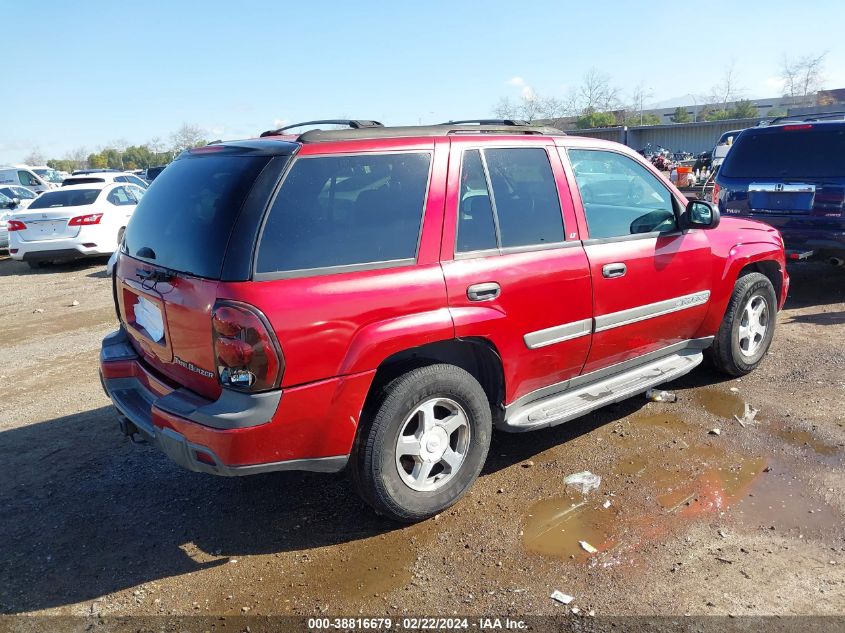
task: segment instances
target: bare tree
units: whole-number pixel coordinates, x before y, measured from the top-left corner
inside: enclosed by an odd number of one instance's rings
[[[31,166],[37,166],[45,164],[46,159],[40,149],[36,147],[24,158],[24,163]]]
[[[528,94],[524,94],[518,101],[514,101],[504,96],[494,108],[493,112],[497,118],[523,120],[530,122],[538,120],[556,120],[568,114],[564,101],[554,97],[544,97],[532,92]]]
[[[167,147],[163,140],[157,136],[151,139],[145,143],[146,147],[154,154],[161,154],[167,151]]]
[[[612,85],[609,75],[603,73],[592,67],[584,76],[581,84],[570,97],[573,102],[579,114],[601,111],[611,111],[620,108],[620,90]]]
[[[735,60],[732,60],[725,68],[722,76],[719,82],[712,87],[709,99],[712,103],[719,104],[724,108],[741,96],[745,89],[739,86],[735,68]]]
[[[202,145],[206,142],[206,132],[201,127],[192,124],[184,123],[180,128],[171,135],[171,148],[174,152],[178,152]]]
[[[74,169],[86,169],[88,166],[88,162],[89,151],[84,147],[80,147],[73,150],[66,155],[67,159],[73,162],[74,166]]]
[[[631,94],[629,105],[626,109],[628,110],[627,117],[638,121],[639,125],[643,125],[643,112],[645,102],[653,97],[653,93],[648,89],[642,81],[635,88]]]
[[[785,54],[781,66],[780,77],[784,82],[784,92],[786,96],[800,99],[802,103],[806,102],[821,89],[824,81],[824,64],[827,53],[826,51],[819,54],[812,54],[791,59]]]

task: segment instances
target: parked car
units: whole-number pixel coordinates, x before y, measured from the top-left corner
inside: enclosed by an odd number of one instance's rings
[[[38,193],[49,191],[58,187],[58,184],[48,182],[27,168],[21,167],[0,167],[0,186],[7,185],[11,185],[24,186]]]
[[[44,263],[93,256],[109,255],[115,251],[122,238],[126,226],[139,200],[143,197],[145,190],[132,184],[119,184],[92,183],[83,185],[69,186],[43,194],[26,209],[13,214],[9,222],[9,252],[12,258],[25,261],[33,268],[40,268]]]
[[[718,140],[711,153],[711,164],[712,168],[717,169],[723,162],[736,139],[743,130],[731,130],[722,134]]]
[[[148,168],[145,173],[145,177],[146,181],[150,183],[165,169],[166,165],[161,166],[157,166]]]
[[[717,176],[714,196],[723,214],[761,220],[777,228],[782,234],[786,247],[802,258],[811,254],[841,263],[845,256],[845,121],[790,124],[751,128],[740,134]]]
[[[101,171],[92,171],[88,170],[83,174],[76,174],[69,177],[63,181],[62,186],[68,186],[95,183],[130,183],[145,189],[150,185],[146,181],[139,177],[129,173],[111,170]]]
[[[0,248],[8,248],[8,221],[17,205],[12,199],[0,192]]]
[[[0,186],[0,193],[9,198],[18,200],[17,208],[20,209],[27,208],[39,195],[27,188],[22,186],[9,185],[7,186]]]
[[[46,181],[53,184],[59,185],[63,182],[64,178],[60,172],[45,165],[35,166],[28,168],[33,172]]]
[[[764,358],[789,285],[778,231],[762,223],[721,217],[710,202],[687,200],[648,163],[624,145],[526,125],[446,125],[423,127],[364,126],[347,130],[312,130],[297,136],[268,131],[261,139],[223,143],[187,151],[169,165],[143,199],[125,233],[112,282],[121,327],[103,341],[100,368],[103,386],[117,408],[122,432],[142,435],[185,469],[228,476],[283,470],[339,471],[347,466],[363,499],[381,513],[398,521],[418,521],[454,504],[472,484],[484,464],[493,430],[521,432],[557,425],[692,371],[708,355],[718,369],[735,377],[751,372]]]

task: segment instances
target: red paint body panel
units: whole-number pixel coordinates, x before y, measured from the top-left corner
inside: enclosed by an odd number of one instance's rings
[[[659,237],[585,246],[593,282],[593,308],[596,316],[606,315],[710,289],[712,281],[710,245],[705,230],[695,230],[668,237]],[[592,346],[584,371],[589,372],[693,337],[707,312],[707,304],[686,309],[681,314],[673,313],[594,333]],[[603,265],[622,261],[627,267],[627,273],[622,277],[605,279],[602,274]]]

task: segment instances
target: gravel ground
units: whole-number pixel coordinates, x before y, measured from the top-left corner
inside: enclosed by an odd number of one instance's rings
[[[845,614],[845,270],[819,264],[795,266],[790,300],[780,316],[772,352],[757,371],[742,380],[727,380],[703,366],[667,387],[679,395],[676,403],[649,403],[641,396],[556,428],[526,435],[496,435],[485,470],[469,495],[452,509],[420,525],[401,527],[376,517],[355,496],[345,475],[284,473],[228,480],[182,471],[150,446],[134,444],[119,434],[114,413],[96,378],[100,338],[116,326],[104,262],[81,263],[35,271],[8,259],[0,262],[0,388],[3,400],[0,427],[0,613],[116,616],[284,614],[373,615],[429,614],[560,615],[575,607],[583,614]],[[584,469],[602,476],[601,486],[585,496],[563,485],[565,475]],[[548,597],[555,588],[576,598],[567,608]],[[760,411],[743,427],[732,416],[747,413],[747,406]],[[578,542],[586,541],[599,551],[590,555]]]

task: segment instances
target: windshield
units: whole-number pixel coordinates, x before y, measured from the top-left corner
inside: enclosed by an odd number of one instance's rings
[[[44,193],[29,206],[29,210],[81,206],[90,205],[94,203],[101,191],[100,189],[89,189],[69,190],[68,189],[53,191]]]
[[[811,127],[805,129],[747,132],[736,141],[724,162],[721,172],[725,177],[749,178],[845,178],[845,129],[839,126],[834,129],[822,129]]]
[[[56,170],[49,168],[40,168],[31,170],[43,179],[53,183],[62,183],[63,179],[60,174]]]
[[[150,261],[166,268],[208,278],[219,278],[228,241],[242,205],[256,178],[268,161],[268,157],[230,156],[191,157],[180,159],[170,164],[147,190],[137,207],[125,232],[125,250],[131,256]]]

